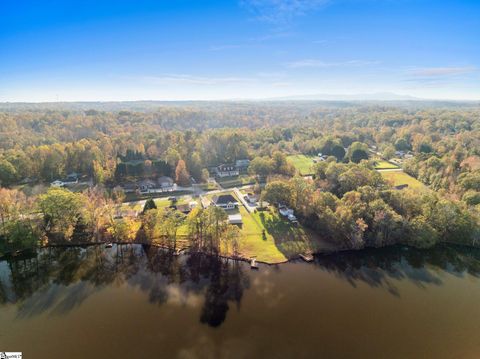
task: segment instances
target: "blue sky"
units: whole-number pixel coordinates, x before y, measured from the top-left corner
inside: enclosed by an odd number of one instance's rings
[[[428,98],[480,99],[480,0],[290,0],[188,1],[184,0],[160,1],[100,1],[19,1],[3,0],[0,4],[0,101],[148,100],[259,98],[313,94],[348,94],[390,92]]]

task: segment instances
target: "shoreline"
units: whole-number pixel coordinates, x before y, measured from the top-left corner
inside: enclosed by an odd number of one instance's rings
[[[28,248],[4,253],[0,256],[0,260],[20,256],[34,250],[59,247],[59,248],[64,247],[66,248],[71,247],[84,247],[99,246],[109,244],[109,243],[117,245],[145,245],[155,247],[167,251],[173,251],[172,249],[163,245],[151,243],[125,242],[121,242],[113,241],[109,242],[99,241],[93,242],[67,243],[58,243],[42,245],[32,248]],[[300,253],[293,258],[287,258],[282,261],[269,262],[260,260],[256,260],[257,263],[269,265],[275,265],[287,263],[291,261],[301,259],[301,255]],[[249,257],[239,256],[231,256],[222,254],[216,256],[224,259],[241,261],[249,263],[252,258],[256,258],[256,256]],[[332,254],[347,250],[349,249],[339,249],[337,250],[326,250],[312,253],[312,255]],[[188,247],[176,249],[176,255],[184,254],[188,254],[190,248]],[[214,255],[200,250],[201,254],[212,256]]]
[[[5,253],[0,256],[0,261],[21,256],[37,249],[58,248],[78,247],[105,246],[106,244],[125,245],[143,245],[155,247],[167,251],[173,251],[171,248],[158,244],[131,242],[109,242],[97,241],[95,242],[69,243],[60,243],[43,245],[33,248],[28,248],[11,252]],[[471,249],[480,249],[480,245],[475,245],[461,244],[453,242],[441,242],[430,248],[421,248],[399,243],[381,247],[366,247],[359,249],[345,248],[341,248],[329,250],[324,250],[311,253],[314,257],[322,255],[332,255],[345,252],[360,252],[366,250],[381,249],[400,245],[409,248],[413,248],[419,250],[428,250],[440,245],[451,245],[463,247]],[[276,262],[269,262],[260,260],[256,260],[257,263],[271,266],[302,260],[305,264],[310,262],[302,258],[302,254],[298,253],[295,257]],[[254,255],[250,258],[239,256],[216,255],[201,251],[199,253],[209,256],[215,256],[223,259],[239,261],[250,263],[251,259],[256,258]],[[172,255],[177,256],[181,254],[188,254],[190,247],[178,249]]]

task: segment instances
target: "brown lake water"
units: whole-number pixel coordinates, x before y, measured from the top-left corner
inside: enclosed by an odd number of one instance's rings
[[[114,247],[60,248],[44,249],[29,257],[0,262],[0,351],[22,351],[25,358],[277,358],[480,358],[480,251],[456,247],[440,247],[426,251],[398,247],[317,257],[314,263],[293,262],[276,266],[261,265],[259,271],[252,271],[247,264],[195,255],[170,256],[161,250],[139,246]]]

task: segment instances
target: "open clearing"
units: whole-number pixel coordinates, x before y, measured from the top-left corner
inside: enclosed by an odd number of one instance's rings
[[[294,166],[300,173],[300,175],[309,175],[313,174],[313,167],[314,163],[313,160],[314,156],[309,156],[301,154],[299,155],[293,155],[287,156],[287,160],[291,162]]]
[[[402,171],[380,171],[381,174],[386,180],[391,182],[394,186],[398,186],[402,185],[407,184],[409,188],[419,189],[423,189],[426,187],[416,179],[406,173]]]
[[[400,168],[398,166],[394,164],[384,160],[378,159],[379,160],[375,160],[375,169],[379,170],[388,169],[396,169]]]
[[[300,225],[294,225],[280,215],[275,208],[271,207],[266,211],[252,213],[248,212],[244,206],[240,203],[238,210],[242,216],[243,224],[241,232],[242,236],[240,243],[240,252],[243,257],[256,257],[257,261],[260,261],[273,264],[283,262],[289,259],[298,257],[299,253],[313,252],[323,249],[330,249],[333,247],[329,243],[321,240],[318,235]]]
[[[244,175],[241,175],[232,177],[217,178],[217,183],[222,186],[220,187],[227,188],[241,187],[243,186],[256,183],[255,182],[255,178],[252,176]]]

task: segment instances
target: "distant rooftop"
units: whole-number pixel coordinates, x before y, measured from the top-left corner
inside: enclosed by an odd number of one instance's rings
[[[238,201],[230,194],[223,194],[225,195],[215,196],[212,198],[212,202],[216,204],[222,204],[235,203]]]

